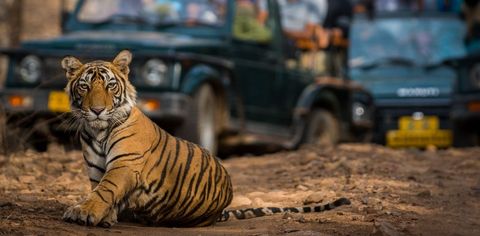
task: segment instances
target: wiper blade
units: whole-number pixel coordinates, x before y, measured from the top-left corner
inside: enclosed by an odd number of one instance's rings
[[[424,69],[428,71],[429,71],[440,68],[441,67],[451,65],[450,61],[446,60],[441,61],[436,63],[431,63],[424,66]]]
[[[139,16],[125,15],[112,15],[112,16],[103,21],[97,22],[92,22],[92,24],[97,25],[101,25],[113,23],[126,23],[143,24],[148,23],[145,18]]]
[[[374,62],[370,63],[368,63],[356,66],[356,68],[359,68],[365,70],[370,70],[379,66],[384,65],[399,65],[407,67],[412,67],[416,65],[417,64],[413,61],[409,59],[403,58],[391,57],[393,58],[383,58]]]
[[[398,57],[393,57],[391,58],[386,58],[383,60],[385,64],[401,65],[406,66],[414,66],[415,64],[415,62],[409,59]]]

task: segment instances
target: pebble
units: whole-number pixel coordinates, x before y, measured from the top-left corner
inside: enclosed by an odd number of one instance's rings
[[[246,195],[249,197],[255,197],[264,196],[265,194],[265,192],[255,191],[256,192],[251,192]]]
[[[400,216],[402,215],[398,212],[392,211],[385,211],[386,216],[387,215],[396,216]]]
[[[251,205],[252,201],[247,197],[239,195],[240,196],[235,196],[232,201],[231,206],[233,207],[242,206]]]
[[[0,208],[3,207],[7,207],[15,205],[14,204],[14,203],[7,201],[1,201],[0,199]]]
[[[297,185],[296,187],[298,190],[305,191],[309,189],[309,188],[303,185]]]
[[[18,199],[19,201],[28,202],[33,202],[37,201],[37,198],[35,196],[29,195],[20,195],[19,197],[18,195]]]
[[[389,223],[385,221],[374,221],[374,229],[372,233],[372,235],[387,236],[400,236],[405,234],[403,233],[398,231],[398,229],[390,223]]]
[[[306,223],[306,218],[305,220],[304,216],[301,216],[296,220],[301,223]]]
[[[19,176],[18,178],[21,183],[31,183],[35,180],[35,176],[23,175],[25,176]]]
[[[323,194],[320,192],[315,192],[306,197],[302,204],[306,205],[313,204],[322,202],[324,199],[324,194]]]
[[[256,206],[264,206],[269,205],[271,204],[267,204],[263,199],[259,198],[254,198],[253,201],[253,205]]]
[[[62,171],[63,169],[63,165],[61,163],[55,162],[51,162],[53,163],[49,163],[47,164],[47,168],[50,172],[57,171]]]
[[[368,202],[369,198],[367,197],[363,197],[361,200],[362,204],[367,205],[368,205],[368,204],[369,200]]]
[[[285,212],[282,217],[282,219],[292,219],[293,215],[292,217],[292,213],[288,212]]]
[[[430,198],[432,196],[430,191],[428,190],[424,190],[426,191],[423,191],[417,194],[418,197],[426,198]]]

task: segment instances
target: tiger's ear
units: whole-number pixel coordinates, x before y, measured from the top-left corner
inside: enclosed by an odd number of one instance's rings
[[[128,75],[129,71],[129,65],[132,59],[132,55],[130,51],[126,50],[122,50],[115,58],[113,61],[113,64],[118,67],[118,69],[126,75]]]
[[[74,78],[76,72],[80,69],[83,64],[76,58],[72,56],[66,56],[66,57],[62,59],[61,64],[63,69],[65,69],[67,79],[73,79],[73,76]]]

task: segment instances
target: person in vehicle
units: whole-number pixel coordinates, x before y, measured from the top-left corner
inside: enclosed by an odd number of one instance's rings
[[[250,41],[261,43],[269,42],[271,40],[272,34],[269,28],[265,25],[268,14],[266,10],[266,1],[264,0],[236,0],[236,7],[235,18],[233,28],[233,33],[234,37],[241,40]]]
[[[313,40],[315,35],[315,31],[318,26],[321,25],[326,16],[325,11],[321,11],[316,3],[310,0],[278,0],[280,7],[281,16],[284,33],[300,48],[308,48]],[[315,0],[318,1],[326,1],[324,0]]]
[[[350,25],[353,14],[353,8],[351,0],[327,0],[327,13],[320,32],[325,32],[322,34],[317,35],[320,45],[328,51],[328,57],[326,61],[329,74],[333,76],[340,76],[343,72],[346,61],[346,57],[348,44],[349,30]]]
[[[187,4],[186,9],[186,17],[187,21],[196,22],[198,21],[203,23],[216,24],[218,21],[218,17],[214,10],[211,8],[212,6],[202,1],[192,1]]]
[[[154,15],[157,19],[157,21],[184,21],[188,25],[194,25],[198,23],[216,25],[223,23],[225,13],[225,9],[222,9],[225,5],[226,0],[198,0],[184,1],[176,0],[178,1],[166,0],[143,0],[145,5],[149,5],[144,9],[149,10],[153,9],[155,12],[146,12]]]
[[[296,66],[300,68],[314,71],[319,73],[325,71],[325,53],[318,49],[325,47],[326,41],[320,41],[326,39],[322,26],[324,20],[326,16],[326,9],[327,0],[278,0],[280,11],[281,21],[284,32],[288,39],[287,48],[297,52],[291,52],[292,56],[296,54],[299,56],[298,61],[294,61],[290,60],[288,63],[292,66]]]
[[[329,36],[331,39],[331,45],[345,47],[347,46],[347,42],[344,40],[348,38],[349,27],[351,19],[353,15],[353,7],[350,0],[328,0],[328,7],[327,14],[323,23],[323,27],[329,32]]]

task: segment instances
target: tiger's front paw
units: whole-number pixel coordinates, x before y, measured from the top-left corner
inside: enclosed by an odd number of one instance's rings
[[[75,223],[82,225],[95,226],[106,216],[108,211],[108,206],[104,203],[89,199],[85,201],[70,207],[66,211],[63,216],[63,220],[68,222]]]
[[[117,211],[115,207],[108,212],[107,216],[104,217],[98,225],[102,227],[108,228],[112,226],[118,222],[117,217]]]

